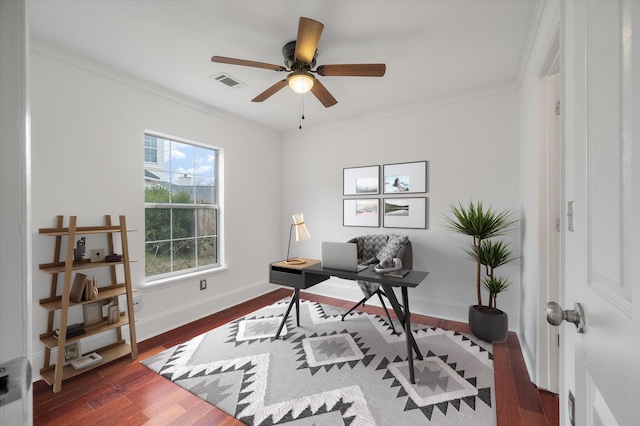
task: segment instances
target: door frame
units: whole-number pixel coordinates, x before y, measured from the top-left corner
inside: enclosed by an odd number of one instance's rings
[[[28,68],[28,37],[25,0],[0,0],[0,92],[0,140],[0,187],[3,203],[3,212],[0,218],[0,293],[0,363],[6,363],[24,357],[31,363],[32,355],[31,247],[30,184]],[[0,408],[0,420],[3,424],[24,425],[32,424],[33,410],[32,393],[30,385],[27,395],[20,400],[8,403]],[[17,379],[29,379],[28,374]]]
[[[538,297],[537,346],[535,380],[537,386],[555,393],[559,393],[559,330],[548,323],[544,315],[546,304],[549,300],[559,300],[560,285],[561,251],[561,231],[557,227],[556,220],[561,221],[561,190],[562,174],[560,126],[560,120],[556,113],[556,103],[560,98],[560,82],[561,78],[560,61],[560,30],[559,23],[553,34],[552,40],[549,44],[539,72],[538,91],[538,220],[539,227],[538,244]]]

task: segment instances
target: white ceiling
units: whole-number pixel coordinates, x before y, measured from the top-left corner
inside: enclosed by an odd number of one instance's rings
[[[298,129],[302,98],[286,87],[261,104],[250,100],[286,75],[271,70],[212,63],[211,56],[218,55],[282,65],[281,47],[296,37],[299,16],[305,16],[321,22],[325,25],[318,47],[318,65],[348,63],[385,63],[388,68],[383,78],[344,77],[319,77],[339,103],[326,109],[311,93],[304,95],[305,129],[333,122],[396,109],[409,105],[497,85],[516,83],[527,52],[530,28],[536,9],[537,0],[311,1],[266,1],[108,0],[27,0],[27,14],[31,35],[57,45],[282,133]],[[248,86],[241,89],[230,88],[210,78],[221,72],[229,74]]]

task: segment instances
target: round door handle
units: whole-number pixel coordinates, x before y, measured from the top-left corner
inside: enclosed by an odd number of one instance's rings
[[[546,314],[547,320],[551,325],[558,326],[564,321],[571,322],[575,324],[579,333],[583,333],[585,324],[583,306],[579,303],[575,303],[574,310],[563,310],[560,305],[555,302],[548,302],[546,306]]]

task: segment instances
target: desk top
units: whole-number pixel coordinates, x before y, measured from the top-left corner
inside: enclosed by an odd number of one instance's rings
[[[308,267],[312,265],[319,264],[322,262],[316,259],[300,258],[293,258],[292,260],[300,259],[305,261],[305,263],[287,263],[284,259],[283,261],[275,262],[271,264],[272,267],[276,267],[289,269],[300,270]]]
[[[373,264],[361,272],[352,272],[334,269],[322,268],[321,263],[316,263],[303,269],[305,274],[310,274],[328,276],[332,276],[345,279],[356,280],[360,280],[379,283],[393,286],[406,287],[417,287],[427,276],[430,272],[411,270],[408,274],[401,278],[387,276],[381,273],[375,273]]]

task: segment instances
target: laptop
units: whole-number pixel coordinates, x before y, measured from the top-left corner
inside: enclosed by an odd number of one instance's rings
[[[357,243],[327,242],[322,242],[321,250],[322,254],[321,264],[323,268],[334,269],[352,272],[359,272],[367,268],[369,265],[358,265],[357,248]]]

